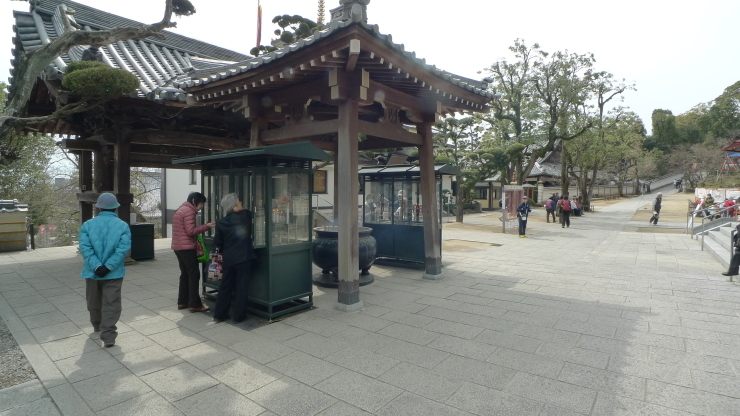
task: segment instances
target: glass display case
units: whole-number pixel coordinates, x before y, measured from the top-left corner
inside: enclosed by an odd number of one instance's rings
[[[253,261],[248,293],[249,312],[271,319],[312,305],[312,265],[311,260],[312,218],[311,197],[313,181],[311,163],[315,160],[326,160],[330,155],[307,142],[303,142],[214,153],[210,155],[174,160],[173,163],[201,164],[202,191],[208,200],[202,211],[202,223],[216,221],[226,215],[225,208],[220,206],[221,198],[230,193],[237,193],[245,208],[253,213],[252,240],[259,259]],[[218,289],[220,280],[208,278],[208,273],[204,273],[203,292],[205,296],[214,296]],[[212,247],[215,229],[208,229],[205,240],[210,251]]]
[[[423,218],[422,207],[424,203],[421,190],[420,170],[417,165],[369,166],[359,170],[362,189],[362,226],[373,228],[372,236],[377,240],[377,263],[382,263],[386,260],[399,260],[416,264],[422,267],[425,260]],[[456,175],[460,171],[449,164],[436,164],[435,169],[437,201],[431,202],[437,204],[441,228],[442,200],[442,175]]]

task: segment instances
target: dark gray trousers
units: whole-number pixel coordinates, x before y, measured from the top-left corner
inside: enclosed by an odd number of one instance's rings
[[[105,343],[114,343],[118,334],[116,324],[121,316],[121,296],[122,278],[106,280],[93,279],[86,279],[86,293],[87,307],[90,314],[90,321],[94,330],[101,330],[100,339]]]

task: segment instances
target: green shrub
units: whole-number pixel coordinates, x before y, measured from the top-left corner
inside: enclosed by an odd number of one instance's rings
[[[65,74],[69,74],[75,71],[79,70],[92,68],[102,66],[106,66],[106,64],[102,62],[96,61],[73,61],[67,65],[65,70]]]
[[[113,68],[104,64],[102,65],[91,65],[86,68],[75,68],[65,76],[62,83],[63,87],[71,91],[84,97],[99,97],[105,99],[113,99],[132,92],[139,86],[139,81],[134,75],[125,70]],[[94,62],[80,62],[77,64],[86,64]]]

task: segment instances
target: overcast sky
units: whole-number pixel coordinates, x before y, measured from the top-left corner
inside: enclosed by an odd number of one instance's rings
[[[594,53],[597,69],[611,72],[616,78],[635,83],[638,91],[628,92],[623,103],[641,116],[649,132],[652,112],[655,108],[668,109],[677,115],[699,103],[711,101],[727,87],[740,79],[740,65],[736,19],[740,16],[740,0],[706,0],[702,2],[678,0],[624,0],[620,2],[573,0],[524,0],[516,2],[481,0],[422,1],[418,0],[371,0],[368,9],[369,23],[379,25],[381,33],[392,34],[394,43],[405,43],[406,49],[442,69],[475,79],[483,78],[476,73],[501,58],[513,59],[508,50],[516,38],[522,38],[529,44],[538,42],[545,51],[567,50],[578,53]],[[257,0],[191,0],[198,11],[194,16],[178,19],[178,33],[247,54],[256,42],[256,20]],[[146,23],[153,23],[161,19],[164,1],[150,0],[77,0],[81,3]],[[297,14],[316,20],[318,0],[263,0],[263,45],[268,43],[276,26],[270,22],[278,14]],[[7,77],[9,67],[13,19],[12,9],[28,11],[28,2],[0,0],[0,40],[0,68]],[[327,11],[339,5],[339,0],[326,0]]]

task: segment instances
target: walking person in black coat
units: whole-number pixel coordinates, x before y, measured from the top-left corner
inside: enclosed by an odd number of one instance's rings
[[[736,225],[736,232],[733,237],[733,246],[734,250],[729,267],[729,269],[727,272],[723,272],[722,275],[727,276],[737,276],[740,271],[740,225]]]
[[[532,211],[528,202],[528,198],[526,195],[522,197],[522,201],[517,208],[517,214],[519,222],[519,238],[526,238],[526,228],[528,215]]]
[[[242,203],[238,198],[237,194],[231,193],[222,198],[221,207],[227,211],[227,215],[216,222],[216,229],[214,244],[219,250],[223,259],[223,278],[219,287],[213,321],[220,322],[229,318],[228,314],[233,300],[233,321],[240,322],[246,318],[247,310],[247,299],[251,262],[257,258],[253,247],[252,236],[252,213],[244,209]]]
[[[653,202],[653,214],[649,221],[649,223],[655,223],[652,225],[657,225],[661,209],[662,199],[662,193],[658,193],[655,200]]]

